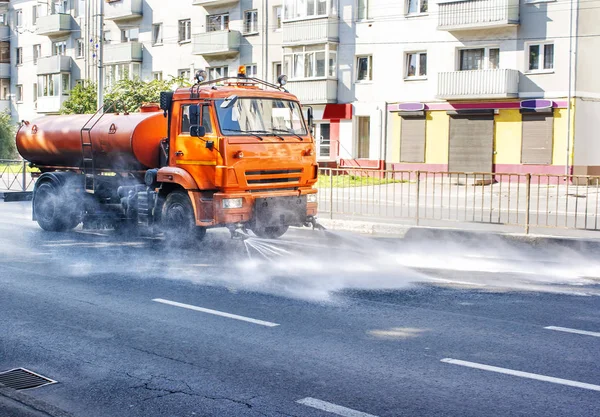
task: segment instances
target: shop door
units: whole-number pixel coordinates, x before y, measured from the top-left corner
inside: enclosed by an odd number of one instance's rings
[[[493,140],[494,120],[493,115],[486,115],[484,116],[451,117],[450,122],[449,155],[449,171],[454,172],[492,172],[493,154]]]

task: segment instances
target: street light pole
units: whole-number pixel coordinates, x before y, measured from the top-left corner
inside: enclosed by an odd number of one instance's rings
[[[97,64],[98,68],[97,93],[97,108],[99,109],[103,107],[103,90],[104,86],[103,79],[103,51],[104,35],[103,31],[104,17],[104,0],[98,0],[99,6],[99,13],[98,18],[99,22],[98,27],[98,47]]]

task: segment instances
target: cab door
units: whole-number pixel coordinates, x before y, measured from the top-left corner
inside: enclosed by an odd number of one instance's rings
[[[178,128],[174,149],[175,165],[187,171],[196,181],[200,189],[215,189],[215,171],[217,163],[218,147],[216,132],[213,125],[210,109],[210,104],[201,102],[200,104],[194,103],[186,104],[182,104],[177,118]],[[190,127],[195,125],[200,125],[205,128],[205,137],[196,137],[190,135]]]

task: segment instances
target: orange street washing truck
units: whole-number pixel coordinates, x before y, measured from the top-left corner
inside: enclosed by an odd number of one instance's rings
[[[259,237],[276,238],[284,234],[290,226],[318,226],[315,218],[317,209],[315,184],[318,170],[313,139],[311,135],[312,112],[309,107],[306,124],[297,98],[284,89],[285,76],[280,77],[278,85],[240,75],[205,82],[206,73],[200,70],[196,75],[197,83],[192,87],[161,93],[159,105],[144,105],[139,113],[104,113],[100,111],[93,115],[69,115],[49,116],[23,123],[15,139],[20,154],[41,172],[33,192],[33,218],[46,231],[64,231],[72,229],[83,221],[84,228],[152,226],[175,239],[186,240],[191,234],[202,239],[207,228],[225,226],[233,233],[250,229]]]

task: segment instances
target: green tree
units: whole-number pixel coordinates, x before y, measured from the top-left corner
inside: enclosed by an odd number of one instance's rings
[[[0,159],[14,159],[17,155],[15,140],[15,125],[11,118],[10,114],[7,112],[0,112]]]
[[[97,109],[97,88],[95,84],[90,82],[86,82],[82,84],[78,84],[71,90],[69,99],[64,102],[60,112],[63,114],[84,114],[95,113]]]
[[[134,112],[139,110],[143,103],[154,102],[159,102],[161,91],[170,91],[179,86],[188,86],[191,84],[182,78],[171,77],[169,80],[161,80],[143,81],[138,78],[132,80],[124,79],[117,82],[109,92],[105,96],[106,109],[108,110],[113,103],[115,110],[122,111],[126,110],[129,112]]]

